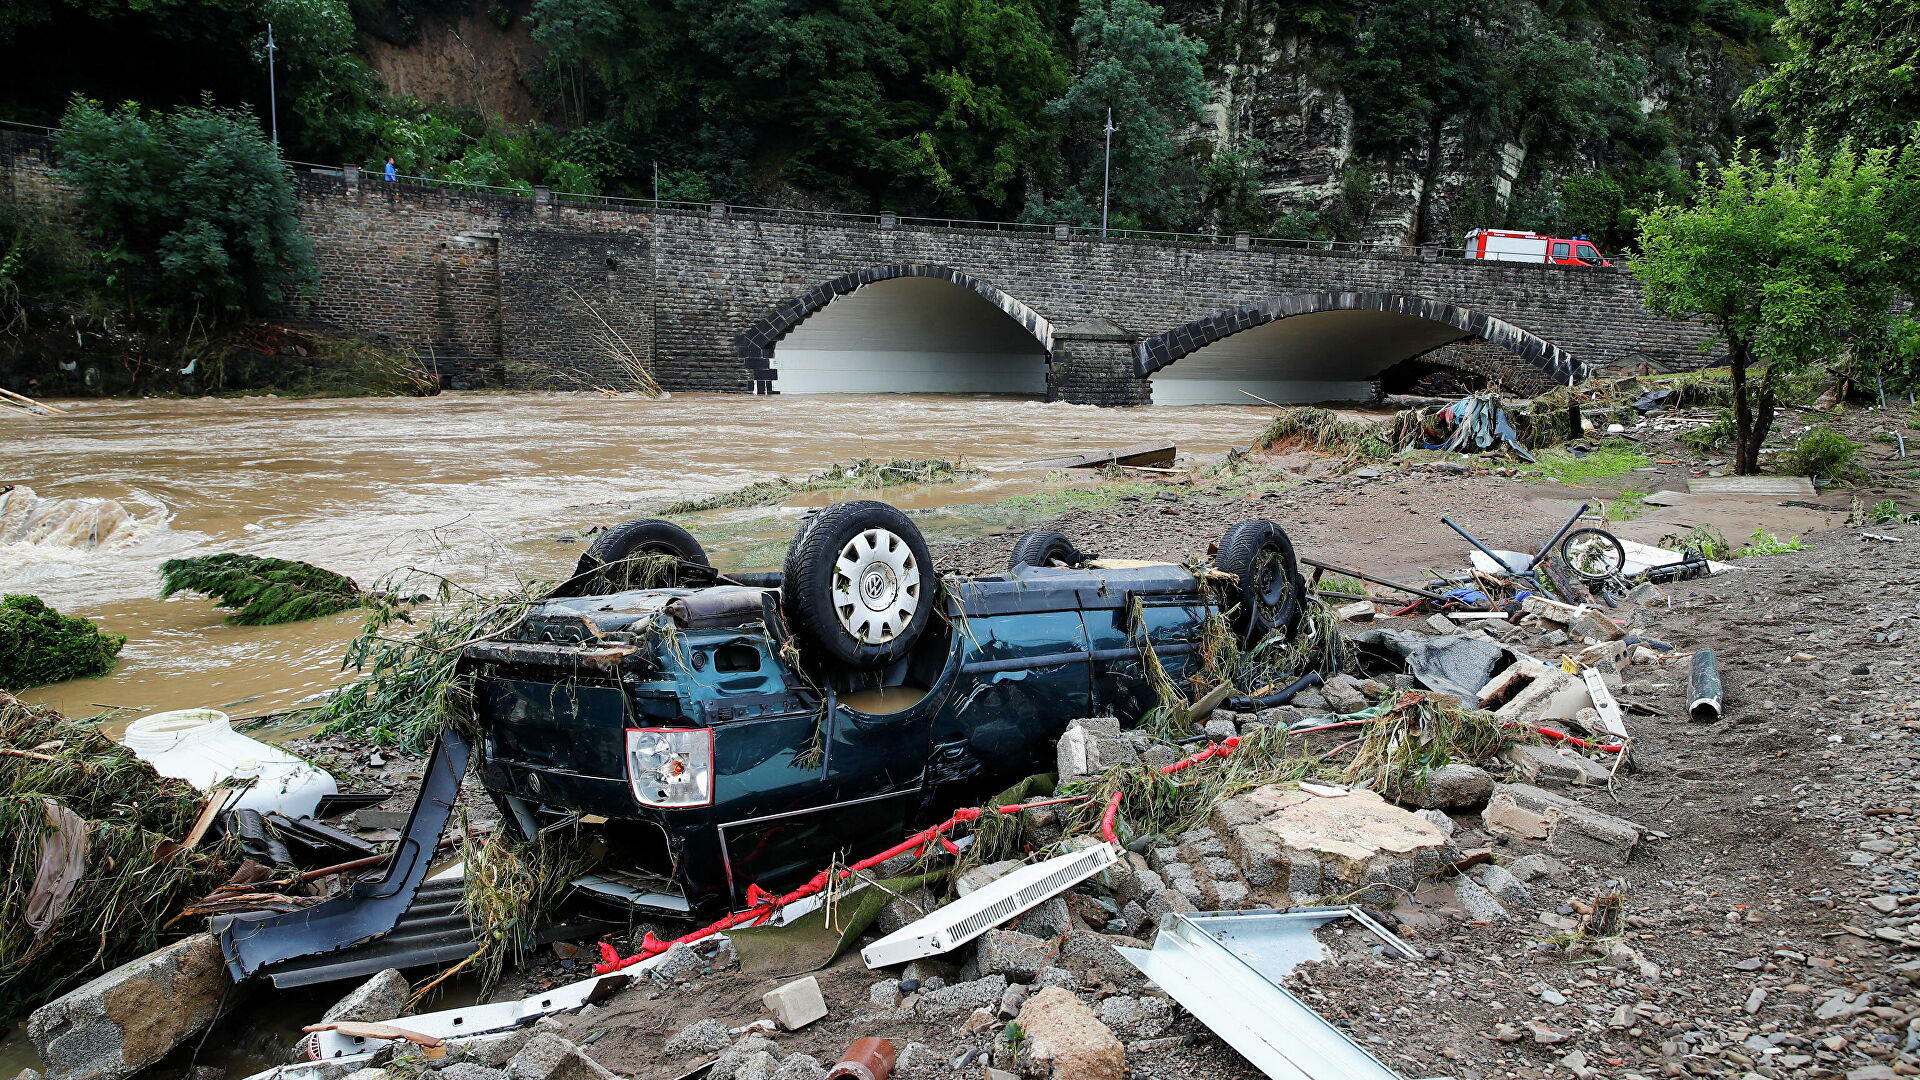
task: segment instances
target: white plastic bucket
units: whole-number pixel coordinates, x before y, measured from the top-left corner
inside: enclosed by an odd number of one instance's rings
[[[206,792],[227,779],[256,781],[232,807],[262,811],[278,811],[290,817],[312,816],[321,798],[338,792],[334,777],[288,751],[258,741],[232,730],[229,716],[217,710],[204,708],[168,711],[147,716],[132,722],[120,742],[164,776],[181,779]]]

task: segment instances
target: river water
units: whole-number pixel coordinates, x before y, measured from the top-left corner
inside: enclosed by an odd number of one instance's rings
[[[340,653],[361,622],[354,613],[279,627],[227,627],[210,601],[187,593],[159,601],[157,565],[169,557],[232,551],[307,561],[354,577],[364,585],[413,567],[479,590],[565,573],[583,548],[582,529],[643,516],[672,499],[729,491],[757,479],[806,475],[855,458],[962,458],[988,475],[932,489],[887,491],[887,501],[920,509],[983,503],[1073,482],[1016,467],[1023,461],[1166,438],[1196,457],[1246,445],[1270,415],[1262,408],[1210,406],[1124,410],[992,397],[890,395],[829,397],[680,395],[661,401],[587,394],[458,393],[423,399],[170,399],[61,402],[62,417],[35,417],[0,409],[0,484],[27,485],[41,498],[102,498],[123,504],[136,521],[90,550],[64,542],[0,541],[0,592],[37,594],[50,605],[129,637],[117,667],[109,676],[41,688],[24,695],[82,717],[116,706],[125,718],[160,709],[209,705],[242,716],[286,708],[341,680]],[[803,508],[841,496],[816,493],[788,507],[709,512],[685,521],[725,569],[774,565]],[[922,519],[929,532],[986,528],[1002,523],[989,515],[934,511]]]

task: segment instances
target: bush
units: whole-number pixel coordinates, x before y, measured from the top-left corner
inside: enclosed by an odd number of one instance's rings
[[[1781,468],[1788,473],[1832,480],[1845,480],[1861,476],[1864,471],[1852,462],[1864,444],[1853,441],[1828,426],[1818,425],[1806,432],[1792,448],[1780,457]]]
[[[252,118],[240,110],[195,105],[151,113],[130,102],[110,111],[97,102],[78,96],[64,114],[55,142],[60,178],[78,189],[86,228],[100,247],[116,283],[126,288],[131,304],[155,309],[164,325],[183,327],[267,312],[275,304],[295,298],[316,280],[309,242],[299,225],[290,172]]]
[[[93,623],[83,618],[63,616],[43,603],[36,595],[7,595],[0,598],[0,688],[17,690],[71,679],[98,676],[110,671],[126,637],[101,632]]]

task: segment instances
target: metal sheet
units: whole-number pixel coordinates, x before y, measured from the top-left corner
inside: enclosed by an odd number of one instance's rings
[[[1120,953],[1272,1080],[1402,1080],[1399,1074],[1388,1068],[1280,985],[1295,966],[1323,955],[1313,932],[1321,925],[1351,915],[1347,907],[1290,911],[1256,911],[1164,916],[1153,950],[1121,948]]]

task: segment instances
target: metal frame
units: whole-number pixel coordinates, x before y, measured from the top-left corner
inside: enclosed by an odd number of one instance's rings
[[[1319,927],[1342,918],[1354,918],[1405,959],[1420,955],[1356,907],[1338,907],[1165,915],[1152,951],[1122,947],[1117,951],[1272,1080],[1403,1080],[1397,1074],[1280,985],[1297,964],[1320,958],[1323,950],[1313,934]]]

